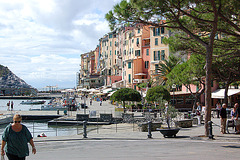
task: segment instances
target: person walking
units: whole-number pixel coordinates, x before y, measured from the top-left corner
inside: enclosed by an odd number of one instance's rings
[[[198,125],[201,125],[201,108],[202,110],[200,103],[199,102],[195,103],[197,104],[197,108],[196,113],[198,121]]]
[[[224,103],[221,108],[220,111],[220,117],[221,125],[220,132],[223,134],[227,133],[226,132],[226,125],[227,115],[226,111],[227,105]]]
[[[10,100],[7,104],[7,108],[8,106],[7,110],[10,111]]]
[[[11,101],[11,111],[13,111],[13,105],[14,105],[13,101]]]
[[[26,126],[22,124],[21,123],[22,119],[21,115],[17,114],[13,116],[13,123],[8,125],[5,129],[2,136],[1,155],[4,156],[6,152],[6,154],[9,160],[25,160],[27,155],[28,157],[29,155],[29,151],[28,144],[29,142],[32,147],[32,153],[35,154],[36,154],[36,149],[33,140],[33,138],[30,132]]]
[[[236,118],[235,118],[236,132],[238,134],[240,134],[240,108],[238,103],[235,103],[234,108],[236,108]]]
[[[219,118],[221,106],[220,102],[219,101],[216,105],[217,117],[218,118]]]

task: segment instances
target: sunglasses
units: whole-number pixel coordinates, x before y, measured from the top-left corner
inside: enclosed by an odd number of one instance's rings
[[[14,123],[20,123],[22,121],[14,121]]]

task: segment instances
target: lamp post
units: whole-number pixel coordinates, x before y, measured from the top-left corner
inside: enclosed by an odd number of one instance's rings
[[[174,96],[174,90],[176,87],[176,85],[174,84],[172,85],[173,93],[173,107],[175,103]]]

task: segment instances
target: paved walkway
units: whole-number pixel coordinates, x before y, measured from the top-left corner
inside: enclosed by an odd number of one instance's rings
[[[147,159],[149,160],[154,159],[185,159],[213,159],[211,160],[220,159],[239,159],[240,135],[233,134],[231,129],[232,134],[221,134],[219,126],[221,120],[213,117],[212,121],[214,122],[213,129],[214,140],[209,140],[209,137],[204,137],[204,125],[197,126],[197,125],[190,128],[182,128],[178,133],[176,138],[165,138],[158,132],[152,132],[152,138],[149,140],[147,132],[140,132],[138,126],[135,124],[121,123],[123,124],[114,124],[105,126],[101,126],[97,129],[92,129],[87,135],[88,138],[83,138],[82,134],[72,136],[46,137],[43,138],[39,137],[35,137],[34,139],[37,149],[37,155],[30,155],[27,159],[37,160],[44,159],[53,160],[57,159],[62,160],[69,159],[73,160],[84,159],[132,159],[136,160]],[[95,110],[99,112],[110,112],[114,113],[114,106],[110,105],[108,102],[104,101],[103,106],[99,106],[99,102],[93,101],[93,105],[86,110],[87,114],[90,110]],[[80,111],[68,113],[70,117],[74,117],[78,113],[82,113],[85,111]],[[44,113],[54,114],[57,112],[46,112]],[[24,112],[20,113],[24,115]],[[38,113],[45,114],[41,112]]]

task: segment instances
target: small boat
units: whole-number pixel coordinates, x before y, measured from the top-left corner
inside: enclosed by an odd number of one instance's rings
[[[40,109],[29,109],[30,111],[33,110],[48,111],[56,111],[54,110],[58,111],[57,110],[61,111],[68,110],[68,107],[67,106],[63,106],[63,105],[56,103],[58,104],[52,104],[42,105]]]
[[[47,101],[42,100],[36,101],[31,100],[29,101],[28,99],[27,101],[23,101],[19,104],[30,105],[36,105],[43,104]]]
[[[7,124],[13,122],[13,115],[7,114],[0,114],[0,125]]]

